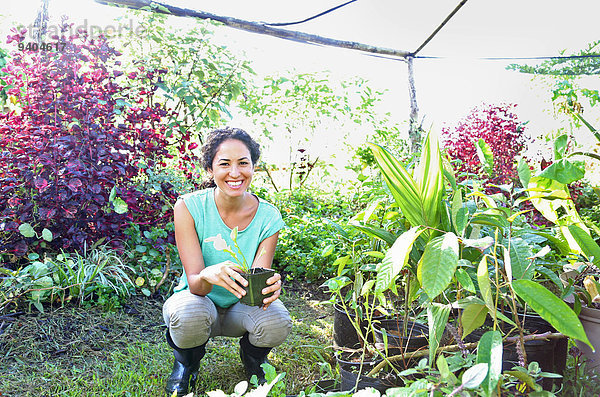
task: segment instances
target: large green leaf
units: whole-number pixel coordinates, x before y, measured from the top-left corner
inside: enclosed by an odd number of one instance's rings
[[[462,236],[464,230],[468,221],[468,212],[467,208],[463,205],[462,196],[461,190],[458,190],[454,193],[451,210],[452,221],[454,225],[456,233],[461,236]]]
[[[462,380],[462,387],[469,389],[474,389],[478,387],[485,379],[487,375],[488,371],[488,364],[484,363],[479,363],[469,368],[463,373]]]
[[[554,149],[554,155],[556,160],[560,160],[561,159],[566,156],[565,155],[567,150],[568,139],[568,135],[564,134],[556,138],[553,145]]]
[[[351,222],[350,224],[355,228],[372,237],[378,238],[386,242],[390,246],[392,246],[396,239],[396,236],[392,233],[384,229],[371,226],[362,225],[357,222]]]
[[[377,280],[375,289],[377,293],[383,292],[389,288],[391,283],[404,267],[408,261],[410,252],[415,241],[424,230],[422,227],[413,227],[399,236],[387,252],[382,262],[377,265]]]
[[[483,325],[487,314],[489,311],[485,304],[473,303],[469,303],[464,309],[461,315],[461,322],[463,330],[462,337],[463,338],[470,334],[473,330],[477,329]]]
[[[445,193],[443,166],[441,154],[439,149],[437,137],[432,129],[427,135],[423,147],[420,161],[414,172],[414,178],[419,187],[422,205],[425,211],[424,216],[428,221],[427,225],[435,227],[439,222],[441,214],[441,206],[443,197]]]
[[[481,138],[476,142],[475,146],[478,158],[486,172],[488,176],[492,176],[494,166],[494,162],[493,153],[489,145]]]
[[[527,258],[533,257],[533,252],[527,242],[521,238],[512,238],[510,241],[510,262],[514,279],[531,279],[534,273],[534,267],[531,260]]]
[[[518,164],[517,169],[520,182],[523,187],[527,188],[529,184],[531,176],[531,171],[528,163],[522,158],[520,158]]]
[[[569,225],[568,229],[575,240],[585,255],[591,260],[593,259],[593,263],[596,265],[600,265],[600,246],[593,240],[589,234],[579,227],[575,225]]]
[[[394,198],[402,212],[412,226],[422,225],[436,227],[440,220],[442,198],[445,192],[442,162],[437,140],[433,134],[429,132],[423,147],[420,161],[414,172],[414,178],[392,154],[382,147],[372,143],[368,143],[385,180]]]
[[[478,344],[476,363],[488,363],[488,373],[481,386],[486,396],[491,396],[499,381],[502,370],[502,356],[503,352],[502,341],[502,336],[499,331],[487,331],[481,338]]]
[[[427,311],[429,330],[429,363],[434,363],[435,356],[448,321],[449,314],[451,309],[451,305],[444,305],[437,303],[433,303],[427,307]]]
[[[553,163],[542,171],[538,176],[558,181],[563,184],[570,184],[583,178],[586,170],[579,165],[563,158]]]
[[[554,328],[563,334],[586,343],[593,349],[593,347],[589,341],[581,323],[578,317],[568,305],[543,286],[531,280],[515,280],[512,285],[516,294],[522,299],[538,314],[545,320],[549,322]]]
[[[457,237],[453,232],[449,232],[441,236],[433,238],[427,245],[422,256],[418,274],[419,280],[425,291],[432,300],[440,294],[451,282],[458,265],[459,255],[459,246]]]
[[[471,278],[468,273],[465,269],[459,267],[456,271],[456,276],[457,280],[463,288],[472,293],[476,292],[475,286]]]
[[[491,286],[488,269],[487,258],[486,256],[483,256],[478,266],[477,275],[477,279],[482,297],[492,316],[496,316],[496,308],[493,301]]]
[[[368,143],[370,148],[373,153],[378,165],[387,184],[394,198],[402,212],[409,222],[413,226],[426,224],[422,207],[420,193],[416,183],[411,175],[398,160],[397,160],[384,148],[376,144]]]

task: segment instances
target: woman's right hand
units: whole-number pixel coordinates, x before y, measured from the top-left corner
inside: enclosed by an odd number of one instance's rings
[[[203,280],[211,284],[220,286],[232,293],[239,299],[246,293],[242,286],[247,286],[248,282],[240,275],[241,269],[233,261],[226,261],[218,264],[206,267],[201,271],[200,276]]]

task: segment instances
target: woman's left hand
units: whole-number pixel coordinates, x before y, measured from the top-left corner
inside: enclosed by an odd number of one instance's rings
[[[282,282],[281,277],[279,273],[276,273],[265,282],[270,285],[262,290],[262,294],[265,295],[273,292],[273,295],[263,299],[263,310],[266,310],[270,304],[279,298],[281,291]]]

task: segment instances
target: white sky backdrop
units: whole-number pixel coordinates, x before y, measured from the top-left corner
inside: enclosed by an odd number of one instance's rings
[[[530,76],[504,70],[507,63],[533,63],[537,61],[493,61],[480,59],[486,57],[522,57],[555,56],[562,50],[579,50],[600,37],[600,2],[596,0],[526,0],[511,0],[497,1],[469,0],[453,18],[419,54],[423,56],[439,56],[445,59],[415,59],[415,79],[420,116],[425,118],[424,127],[438,129],[465,116],[470,109],[483,102],[494,103],[502,102],[517,103],[520,121],[530,121],[527,131],[534,136],[553,131],[561,126],[550,114],[549,93],[531,83]],[[245,51],[257,73],[266,74],[286,70],[305,72],[328,70],[341,78],[360,76],[369,80],[375,89],[389,89],[384,106],[399,120],[407,120],[409,112],[406,63],[378,58],[351,50],[305,44],[224,27],[217,36],[232,48]],[[282,28],[316,34],[326,37],[403,50],[414,51],[458,4],[459,0],[360,0],[310,22]],[[301,20],[340,4],[344,0],[309,0],[295,1],[269,0],[170,0],[171,4],[217,14],[255,21],[286,22]],[[89,25],[107,25],[121,11],[86,0],[50,0],[50,12],[52,17],[67,13],[76,24],[86,20]],[[12,15],[25,24],[33,23],[39,0],[3,0],[2,15]],[[596,78],[591,88],[600,89],[600,79]],[[3,22],[2,31],[8,24]]]

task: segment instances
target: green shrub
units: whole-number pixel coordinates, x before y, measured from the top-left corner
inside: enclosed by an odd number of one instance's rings
[[[172,237],[174,234],[174,226],[173,222],[169,222],[163,227],[159,227],[146,225],[142,227],[136,224],[132,224],[124,233],[130,237],[126,242],[127,256],[136,278],[135,283],[139,291],[147,297],[159,290],[166,280],[166,276],[174,269],[176,273],[181,271],[182,267],[175,244]],[[164,273],[168,274],[163,278]]]
[[[270,201],[280,209],[284,221],[287,227],[281,230],[277,249],[274,260],[274,268],[285,273],[288,280],[301,277],[309,281],[316,281],[333,275],[335,271],[333,264],[336,258],[345,252],[345,242],[340,239],[336,230],[352,216],[352,207],[349,200],[338,193],[330,195],[299,190],[291,192],[281,193],[273,196]]]
[[[600,189],[597,187],[593,187],[585,183],[579,188],[579,194],[574,198],[575,204],[582,218],[587,221],[588,225],[593,224],[600,228]],[[600,235],[597,229],[593,229],[599,237]]]
[[[77,300],[81,303],[85,301],[98,303],[110,310],[120,306],[121,301],[129,295],[133,289],[133,284],[129,275],[134,270],[126,265],[114,251],[105,246],[91,248],[89,251],[59,254],[54,257],[47,256],[41,260],[38,254],[33,253],[29,255],[29,264],[14,271],[0,268],[1,273],[5,275],[0,281],[0,308],[12,302],[18,304],[24,301],[43,312],[43,303],[62,303]]]

